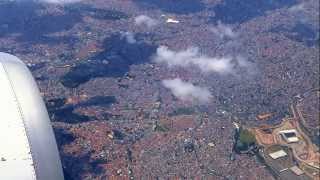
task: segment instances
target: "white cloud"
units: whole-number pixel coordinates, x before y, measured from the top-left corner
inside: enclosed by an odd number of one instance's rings
[[[65,4],[74,3],[82,1],[83,0],[38,0],[39,2],[43,2],[55,4]]]
[[[288,9],[290,12],[297,13],[305,10],[305,4],[303,3],[302,3],[292,6],[289,8]]]
[[[165,46],[160,46],[157,50],[156,54],[153,59],[156,63],[164,63],[171,67],[177,66],[180,67],[198,67],[201,71],[206,72],[214,72],[224,74],[230,74],[234,73],[236,66],[246,67],[248,63],[244,58],[236,57],[220,57],[222,58],[215,57],[211,57],[204,55],[200,53],[198,48],[194,47],[189,48],[185,50],[179,51],[174,51],[169,49]]]
[[[144,15],[140,15],[136,17],[135,18],[135,24],[141,26],[139,25],[144,25],[148,27],[149,28],[156,26],[158,23],[158,21],[154,19],[151,18],[151,17]]]
[[[136,38],[135,40],[135,35],[131,32],[121,32],[121,35],[123,39],[124,37],[129,44],[133,44],[137,42]]]
[[[210,29],[213,33],[221,38],[229,38],[233,39],[237,37],[239,35],[228,25],[223,24],[220,22],[217,23],[219,24],[215,27],[213,27]]]
[[[164,80],[162,82],[163,86],[171,90],[172,94],[179,99],[184,101],[188,101],[200,103],[205,103],[209,102],[212,97],[212,96],[210,92],[207,88],[204,87],[200,87],[196,86],[191,83],[185,82],[178,78],[174,79],[170,79]]]
[[[303,23],[309,23],[307,22],[311,19],[310,18],[306,13],[307,11],[307,7],[308,5],[304,2],[291,6],[288,10],[294,17],[295,15],[295,18],[298,22]]]
[[[83,0],[7,0],[9,1],[24,2],[28,2],[26,1],[33,2],[45,3],[58,4],[65,4],[76,3],[81,1]]]
[[[247,61],[243,56],[239,56],[235,57],[237,58],[237,63],[239,66],[240,67],[247,67],[252,66],[252,63]]]

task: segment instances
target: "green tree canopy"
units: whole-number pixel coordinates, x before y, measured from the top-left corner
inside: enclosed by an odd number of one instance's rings
[[[245,129],[241,129],[240,131],[239,138],[240,142],[246,145],[250,145],[255,143],[256,141],[254,134],[249,131],[250,130]]]

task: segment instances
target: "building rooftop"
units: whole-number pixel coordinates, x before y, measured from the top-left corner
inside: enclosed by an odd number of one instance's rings
[[[269,154],[269,155],[272,159],[276,159],[287,156],[287,154],[284,150],[280,150],[275,152]]]
[[[291,171],[295,173],[295,174],[299,176],[305,173],[299,168],[300,167],[294,166],[290,168]]]
[[[298,133],[297,132],[295,129],[291,129],[289,130],[285,130],[279,131],[279,134],[283,136],[282,137],[288,142],[286,143],[294,143],[299,141],[299,138],[297,136]]]
[[[166,22],[169,23],[176,23],[176,24],[180,22],[181,21],[176,20],[172,18],[168,18]]]
[[[294,129],[288,129],[290,130],[285,130],[279,131],[279,133],[284,134],[289,134],[294,133],[295,134],[298,132]]]

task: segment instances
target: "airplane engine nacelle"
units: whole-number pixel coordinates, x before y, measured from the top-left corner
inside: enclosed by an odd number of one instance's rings
[[[54,134],[45,105],[40,95],[37,85],[25,64],[16,57],[5,53],[0,53],[0,180],[64,180],[60,158]]]

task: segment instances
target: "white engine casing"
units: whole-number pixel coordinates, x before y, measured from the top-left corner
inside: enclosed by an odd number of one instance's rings
[[[16,57],[5,53],[0,53],[0,180],[64,180],[63,172],[55,138],[46,107],[41,97],[36,83],[29,70],[23,62]]]

